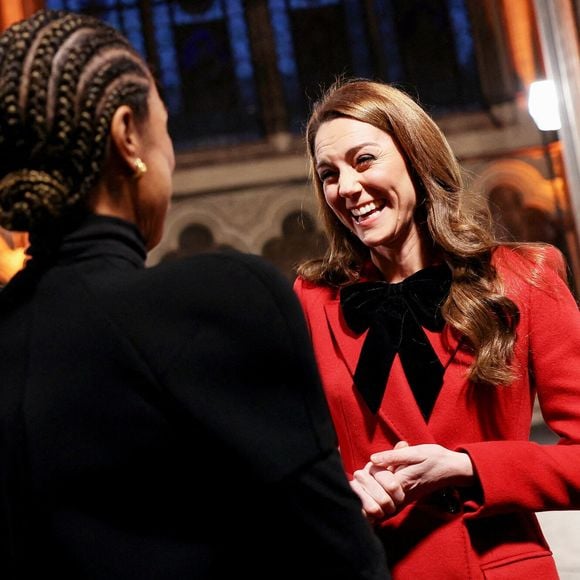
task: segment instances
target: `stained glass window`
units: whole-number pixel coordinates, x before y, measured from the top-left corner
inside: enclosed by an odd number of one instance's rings
[[[310,106],[324,88],[341,75],[374,78],[396,83],[409,91],[434,113],[482,107],[478,77],[466,0],[46,0],[47,8],[62,8],[96,15],[121,30],[150,63],[158,79],[170,113],[170,128],[178,150],[231,145],[267,139],[270,133],[282,131],[298,135],[302,130]]]

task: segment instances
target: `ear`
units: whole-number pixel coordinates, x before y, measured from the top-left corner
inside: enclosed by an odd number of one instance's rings
[[[128,105],[121,105],[115,112],[111,124],[110,139],[111,153],[117,155],[121,163],[126,166],[127,170],[131,175],[134,171],[136,157],[138,159],[141,140],[139,132],[137,127],[133,110]]]

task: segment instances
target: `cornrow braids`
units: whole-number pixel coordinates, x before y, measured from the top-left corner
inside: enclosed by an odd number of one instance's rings
[[[111,119],[118,107],[125,104],[131,107],[138,119],[144,119],[148,113],[147,100],[153,80],[146,65],[124,36],[112,27],[97,18],[65,11],[41,10],[31,17],[8,28],[0,37],[0,225],[8,229],[33,232],[43,229],[56,221],[63,221],[84,211],[87,194],[99,178],[108,144]]]

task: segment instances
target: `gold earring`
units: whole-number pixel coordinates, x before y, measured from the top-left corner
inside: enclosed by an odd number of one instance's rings
[[[147,166],[145,163],[141,158],[137,157],[134,162],[134,178],[136,179],[140,179],[147,171]]]

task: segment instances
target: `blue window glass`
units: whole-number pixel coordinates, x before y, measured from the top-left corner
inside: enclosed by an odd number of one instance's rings
[[[248,37],[241,0],[230,0],[226,2],[214,0],[205,11],[194,12],[185,10],[186,3],[167,3],[166,7],[159,5],[158,14],[166,19],[165,27],[156,25],[156,40],[161,56],[163,85],[167,84],[170,89],[167,99],[171,114],[170,127],[178,148],[224,144],[262,138]]]
[[[339,76],[360,76],[394,82],[419,98],[433,113],[482,107],[478,74],[466,0],[264,0],[260,7],[267,7],[271,35],[249,28],[249,22],[263,27],[264,23],[253,11],[259,3],[243,0],[46,0],[46,7],[68,9],[96,15],[121,30],[148,61],[157,77],[170,113],[170,127],[177,149],[219,146],[265,139],[265,126],[277,131],[282,127],[295,135],[302,132],[312,101]],[[261,43],[271,36],[267,49],[273,60],[275,70],[263,75],[264,46],[259,57],[254,52],[256,35]]]
[[[170,113],[169,125],[177,149],[220,145],[264,138],[260,120],[260,113],[254,83],[254,68],[250,50],[242,0],[217,0],[201,2],[153,0],[149,2],[151,20],[147,25],[144,21],[145,11],[138,0],[47,0],[47,8],[74,10],[95,15],[123,32],[135,47],[148,61],[157,77]],[[151,37],[147,43],[148,25]]]

